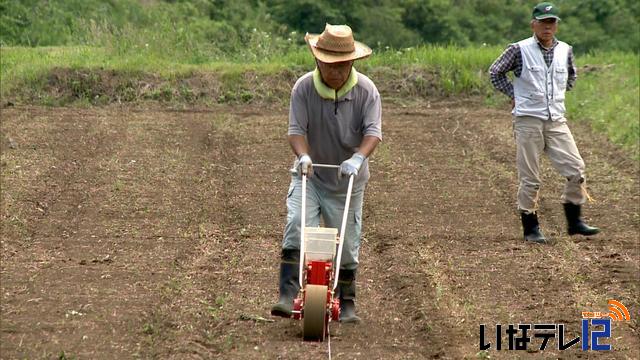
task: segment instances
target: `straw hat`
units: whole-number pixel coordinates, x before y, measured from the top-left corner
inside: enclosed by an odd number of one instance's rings
[[[350,27],[346,25],[336,25],[326,24],[325,30],[320,34],[312,34],[306,33],[305,40],[309,46],[315,58],[325,63],[333,63],[361,59],[371,55],[372,51],[369,47],[362,43],[354,40],[352,31]]]

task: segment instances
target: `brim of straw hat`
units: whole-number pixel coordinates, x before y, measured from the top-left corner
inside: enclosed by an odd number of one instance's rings
[[[352,52],[337,52],[329,51],[317,48],[317,41],[321,34],[311,34],[307,33],[305,36],[305,40],[309,46],[310,49],[315,58],[325,63],[334,63],[355,60],[366,58],[373,52],[368,46],[358,41],[354,41],[355,50]]]

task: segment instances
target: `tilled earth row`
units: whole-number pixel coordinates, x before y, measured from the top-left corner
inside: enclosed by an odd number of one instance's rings
[[[2,109],[2,220],[0,358],[70,358],[328,358],[328,343],[303,343],[300,322],[269,317],[268,309],[276,297],[279,247],[286,213],[285,200],[291,156],[286,140],[286,108],[222,107],[194,110],[114,107],[88,109],[23,107]],[[408,106],[388,105],[383,112],[384,141],[371,159],[372,176],[365,198],[363,239],[358,280],[358,309],[365,322],[355,327],[331,323],[331,356],[338,359],[510,358],[533,357],[557,358],[596,357],[623,359],[640,357],[638,310],[640,266],[638,164],[582,123],[570,124],[586,162],[590,194],[595,200],[585,207],[586,219],[603,228],[603,233],[593,238],[567,237],[560,200],[563,181],[545,160],[541,207],[541,225],[555,243],[541,246],[523,243],[515,203],[517,184],[510,117],[506,110],[488,109],[471,99]],[[578,346],[560,352],[554,338],[544,352],[538,350],[540,339],[532,338],[528,351],[479,351],[479,326],[484,323],[492,335],[496,324],[564,323],[568,339],[580,335],[581,311],[607,311],[607,300],[618,299],[631,311],[631,320],[612,323],[611,352],[581,352]]]

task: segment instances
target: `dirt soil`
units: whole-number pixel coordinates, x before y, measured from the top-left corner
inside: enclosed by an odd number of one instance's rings
[[[242,359],[328,359],[328,343],[302,342],[301,321],[270,318],[269,308],[276,299],[280,243],[286,214],[285,201],[292,155],[286,142],[287,114],[286,107],[222,106],[184,110],[144,106],[79,108],[13,107],[2,109],[2,198],[0,358],[5,359],[75,358]],[[640,221],[639,164],[583,123],[570,124],[587,165],[591,203],[585,206],[585,219],[603,228],[601,235],[589,238],[567,236],[560,197],[564,181],[545,160],[540,214],[544,232],[556,241],[549,245],[524,244],[515,205],[517,179],[510,117],[506,109],[488,109],[475,99],[384,106],[384,141],[371,159],[372,174],[365,198],[363,235],[358,283],[358,311],[364,322],[357,326],[331,323],[330,351],[333,359],[591,358],[640,359]],[[537,351],[542,339],[532,338],[528,351],[479,351],[479,324],[487,324],[487,335],[494,334],[495,324],[503,324],[503,347],[509,343],[504,331],[507,324],[565,323],[567,341],[580,334],[581,311],[608,312],[607,300],[618,299],[631,311],[631,321],[613,321],[610,352],[582,352],[578,346],[559,352],[555,337],[545,351]]]

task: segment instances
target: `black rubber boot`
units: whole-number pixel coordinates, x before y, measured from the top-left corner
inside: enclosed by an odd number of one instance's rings
[[[592,227],[586,224],[581,218],[581,205],[575,205],[571,203],[563,203],[567,222],[568,235],[574,235],[578,234],[587,236],[594,235],[600,232],[600,229],[596,227]]]
[[[295,249],[283,249],[281,258],[279,288],[279,300],[271,309],[271,315],[288,318],[292,316],[293,302],[297,295],[299,290],[299,267],[300,263],[299,256],[299,250]]]
[[[356,270],[352,270],[340,269],[338,283],[338,294],[340,301],[340,312],[339,321],[343,323],[358,323],[362,321],[356,314],[355,304],[356,290],[356,281],[355,283]]]
[[[523,229],[524,236],[524,240],[537,243],[546,243],[547,241],[540,229],[537,214],[535,213],[528,214],[524,212],[521,212],[521,218]]]

